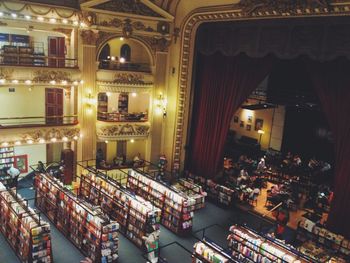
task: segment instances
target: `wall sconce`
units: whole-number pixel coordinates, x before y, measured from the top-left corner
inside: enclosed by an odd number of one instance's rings
[[[94,101],[94,99],[91,93],[89,93],[86,99],[86,107],[88,112],[91,113],[92,113]]]
[[[167,112],[166,108],[167,104],[167,101],[163,96],[161,92],[158,97],[155,101],[155,107],[156,105],[155,111],[158,115],[163,114],[163,118],[165,118],[167,116]]]

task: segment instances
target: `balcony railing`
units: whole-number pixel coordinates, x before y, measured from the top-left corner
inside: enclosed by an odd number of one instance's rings
[[[78,66],[77,59],[73,59],[62,57],[55,57],[51,56],[49,57],[41,55],[36,55],[14,54],[8,54],[4,53],[0,55],[0,65],[7,65],[26,66],[43,67],[66,68],[77,68]]]
[[[127,122],[125,121],[132,122],[147,122],[148,120],[148,116],[147,112],[133,113],[124,113],[114,112],[116,113],[110,112],[100,112],[100,110],[98,113],[98,117],[97,117],[99,121],[112,122]]]
[[[136,63],[126,62],[122,63],[118,61],[106,60],[103,60],[99,61],[99,69],[113,70],[128,71],[141,72],[150,73],[151,71],[151,69],[150,64],[146,63]]]
[[[46,126],[58,126],[73,125],[78,124],[78,116],[76,115],[71,115],[67,116],[61,115],[63,116],[39,116],[17,117],[10,117],[0,118],[0,129],[9,128],[35,127]]]

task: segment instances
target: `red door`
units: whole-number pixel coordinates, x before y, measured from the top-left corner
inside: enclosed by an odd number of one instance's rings
[[[46,109],[46,124],[62,124],[63,120],[63,89],[51,88],[46,88],[45,93],[46,97],[45,95],[46,101],[45,100]]]
[[[63,37],[48,37],[48,54],[49,58],[48,62],[50,67],[64,67],[65,65],[65,38]]]

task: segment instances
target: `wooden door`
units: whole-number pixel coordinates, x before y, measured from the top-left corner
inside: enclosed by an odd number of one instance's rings
[[[65,65],[65,38],[63,37],[48,37],[48,57],[49,55],[48,63],[50,67],[64,67]]]
[[[45,113],[46,119],[46,124],[62,124],[63,122],[63,89],[53,88],[46,88],[45,93],[45,101],[46,115]]]

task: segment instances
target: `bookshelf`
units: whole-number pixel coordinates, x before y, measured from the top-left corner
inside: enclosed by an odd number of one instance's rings
[[[143,246],[144,237],[148,235],[148,229],[153,229],[153,226],[157,225],[160,221],[161,210],[155,207],[149,202],[140,197],[134,196],[123,189],[115,182],[111,179],[107,178],[95,171],[85,170],[86,174],[82,173],[80,177],[80,184],[79,195],[93,204],[100,204],[103,211],[120,224],[121,232],[129,239],[139,247]]]
[[[237,263],[242,261],[237,261],[233,258],[222,248],[213,242],[205,239],[202,240],[194,244],[194,248],[192,256],[192,263]]]
[[[231,206],[233,202],[234,198],[235,191],[232,189],[223,185],[218,184],[212,180],[208,179],[198,176],[192,175],[194,174],[189,174],[189,180],[191,180],[204,188],[207,194],[207,197],[215,201],[220,204],[227,206]]]
[[[247,228],[243,226],[237,226],[235,225],[230,227],[230,233],[228,237],[229,247],[232,251],[232,255],[238,259],[248,258],[251,260],[248,262],[273,262],[290,263],[294,262],[303,263],[310,263],[314,261],[304,256],[292,247],[286,245],[274,240],[266,238]]]
[[[338,262],[350,262],[350,241],[345,238],[344,236],[336,234],[326,229],[322,226],[313,222],[307,218],[303,218],[299,223],[296,233],[296,240],[300,245],[299,250],[303,253],[308,255],[309,257],[318,262],[322,262],[324,260],[329,260],[332,258]]]
[[[118,103],[118,112],[121,113],[128,113],[128,102],[129,98],[128,97],[128,93],[121,93],[119,94]],[[122,114],[121,117],[123,116]]]
[[[53,262],[50,229],[50,225],[46,222],[40,219],[40,216],[32,209],[28,207],[25,200],[11,190],[6,190],[4,186],[0,183],[0,230],[10,245],[17,255],[21,262],[26,263],[33,263],[42,262],[49,263]]]
[[[192,228],[193,211],[195,206],[195,200],[191,198],[185,197],[182,193],[175,190],[160,182],[156,181],[151,177],[131,169],[128,172],[127,185],[129,189],[152,203],[157,207],[162,210],[161,223],[176,234],[184,234],[190,232]]]
[[[3,147],[5,148],[0,148],[0,169],[4,168],[5,167],[11,167],[13,165],[14,161],[14,148],[12,147]]]
[[[111,221],[102,214],[101,208],[97,206],[93,206],[86,202],[80,199],[67,189],[55,178],[47,174],[37,174],[35,178],[35,204],[42,212],[46,214],[49,219],[83,254],[91,259],[95,263],[112,263],[117,262],[118,254],[118,233],[119,225],[117,222]]]
[[[174,185],[175,188],[182,192],[189,197],[195,200],[195,203],[194,210],[198,210],[205,207],[205,198],[208,194],[201,188],[203,187],[199,185],[194,183],[193,180],[189,179],[180,179],[177,184]]]
[[[98,104],[97,108],[98,116],[98,120],[107,120],[108,104],[108,98],[107,94],[103,92],[98,94]]]

